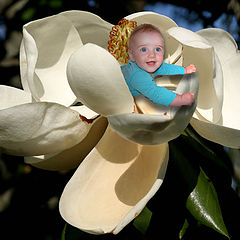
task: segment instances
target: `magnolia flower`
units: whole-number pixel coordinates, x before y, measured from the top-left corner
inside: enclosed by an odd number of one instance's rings
[[[0,87],[2,99],[0,115],[0,145],[3,151],[12,154],[24,155],[26,162],[41,168],[52,170],[70,169],[79,166],[66,186],[60,200],[60,213],[66,221],[76,227],[88,232],[98,234],[110,232],[117,233],[137,215],[162,184],[168,161],[168,142],[181,134],[194,114],[191,122],[195,129],[206,138],[223,144],[227,133],[225,121],[219,122],[226,112],[234,108],[227,105],[236,90],[229,94],[226,79],[235,79],[229,77],[228,64],[235,67],[231,74],[236,74],[237,55],[236,45],[231,37],[223,30],[215,29],[204,30],[197,33],[178,27],[176,23],[162,15],[150,12],[142,12],[127,16],[126,20],[142,23],[150,23],[160,28],[165,40],[165,62],[186,66],[190,64],[196,64],[198,73],[183,76],[161,77],[156,80],[158,84],[172,89],[179,93],[194,92],[198,100],[191,106],[185,106],[178,108],[169,108],[158,106],[141,97],[134,102],[122,75],[119,62],[107,51],[109,36],[112,25],[93,14],[81,11],[70,11],[26,24],[23,29],[23,39],[20,52],[21,79],[24,90],[19,90],[4,86]],[[221,38],[215,41],[219,33],[224,37],[224,42],[227,38],[228,53],[221,49]],[[229,117],[230,134],[237,138],[237,120],[234,124],[235,130]],[[200,87],[198,95],[198,79]],[[78,101],[84,105],[79,106]],[[211,128],[215,131],[213,136]],[[137,108],[141,113],[136,112]]]

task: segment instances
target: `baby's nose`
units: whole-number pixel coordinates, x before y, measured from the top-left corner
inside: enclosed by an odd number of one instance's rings
[[[155,51],[149,51],[149,56],[154,57],[155,57]]]

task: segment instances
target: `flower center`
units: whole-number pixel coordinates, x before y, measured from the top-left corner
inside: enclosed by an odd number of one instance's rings
[[[128,51],[128,40],[130,35],[132,31],[137,25],[138,24],[134,21],[130,21],[124,18],[119,21],[117,25],[113,26],[109,36],[111,38],[108,42],[108,50],[118,61],[121,65],[123,65],[127,64],[129,60]]]

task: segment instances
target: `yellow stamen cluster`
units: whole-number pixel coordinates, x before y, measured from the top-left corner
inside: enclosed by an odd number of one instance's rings
[[[128,40],[130,35],[132,31],[137,25],[138,24],[134,21],[130,21],[124,18],[119,21],[117,25],[113,26],[111,31],[110,34],[110,39],[108,42],[108,51],[118,60],[121,65],[127,64],[129,60],[128,51]]]

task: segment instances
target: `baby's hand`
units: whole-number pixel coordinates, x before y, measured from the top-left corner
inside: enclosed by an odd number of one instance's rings
[[[182,105],[192,105],[192,104],[194,100],[194,93],[188,92],[189,93],[184,93],[181,95],[182,99]]]
[[[194,64],[192,64],[186,67],[185,68],[185,74],[190,74],[188,73],[196,72],[196,68]]]
[[[178,106],[187,105],[189,106],[193,104],[194,100],[194,93],[193,93],[187,92],[189,93],[184,93],[181,95],[177,94],[175,98],[170,105],[171,106]]]

